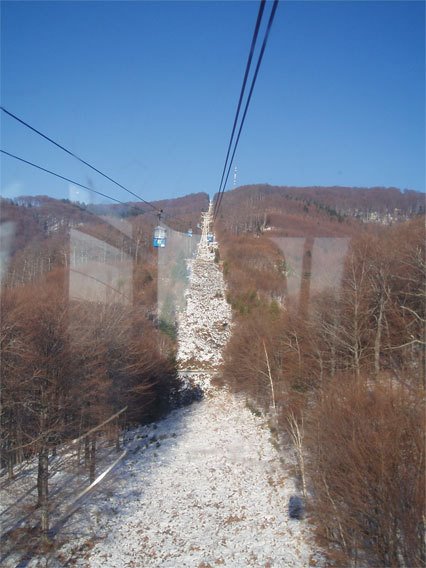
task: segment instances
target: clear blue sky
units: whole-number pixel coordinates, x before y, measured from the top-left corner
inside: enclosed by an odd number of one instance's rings
[[[258,2],[1,2],[1,99],[3,105],[150,201],[204,190],[211,194],[217,190],[258,7]],[[239,185],[264,182],[281,185],[323,185],[390,186],[425,191],[425,6],[423,2],[324,2],[280,2],[236,158]],[[127,201],[128,195],[2,114],[2,148]],[[3,195],[46,194],[56,197],[76,197],[67,184],[2,157],[2,183]]]

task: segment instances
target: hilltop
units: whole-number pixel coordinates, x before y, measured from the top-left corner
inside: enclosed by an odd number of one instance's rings
[[[228,229],[237,234],[248,231],[260,233],[266,230],[282,231],[284,236],[336,236],[351,235],[361,223],[377,223],[387,225],[407,220],[425,212],[425,194],[410,190],[402,191],[396,188],[366,188],[344,187],[306,187],[272,186],[264,183],[239,187],[224,194],[219,218]]]

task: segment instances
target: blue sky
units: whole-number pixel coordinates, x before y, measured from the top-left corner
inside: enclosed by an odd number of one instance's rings
[[[218,187],[258,7],[258,2],[89,2],[1,2],[1,101],[5,107],[75,152],[146,199],[153,200],[204,191],[213,195]],[[425,6],[423,2],[324,2],[280,2],[235,161],[238,168],[238,185],[263,182],[280,185],[321,185],[390,186],[425,191]],[[2,114],[2,148],[126,201],[130,196]],[[66,183],[2,157],[2,190],[4,195],[37,194],[95,200],[75,191]]]

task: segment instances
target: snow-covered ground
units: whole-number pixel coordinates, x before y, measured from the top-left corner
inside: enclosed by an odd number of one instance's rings
[[[213,375],[222,361],[222,351],[229,338],[231,321],[231,309],[225,298],[226,294],[224,279],[222,274],[214,260],[214,246],[208,244],[206,239],[210,220],[210,212],[204,216],[204,229],[199,246],[197,257],[192,260],[188,261],[189,277],[189,284],[186,294],[186,311],[180,315],[178,330],[178,351],[177,358],[180,369],[185,370],[207,370]],[[208,387],[208,382],[202,381],[203,388]]]
[[[74,543],[75,553],[69,547],[63,550],[64,558],[78,566],[97,567],[203,567],[220,565],[232,567],[261,566],[296,567],[309,566],[312,556],[306,522],[289,519],[288,498],[296,493],[294,481],[282,465],[279,454],[271,443],[269,430],[260,418],[253,415],[242,400],[222,390],[211,394],[202,401],[175,411],[165,421],[132,432],[127,460],[117,468],[104,489],[92,498],[89,504],[72,518],[68,529],[77,532],[85,527],[85,537]],[[94,547],[82,554],[85,542],[95,543]]]
[[[202,237],[196,259],[190,262],[190,282],[186,297],[187,309],[180,319],[178,361],[184,378],[202,386],[208,394],[202,401],[175,411],[166,420],[133,434],[129,458],[115,473],[109,506],[116,515],[105,514],[105,504],[99,495],[85,512],[89,519],[99,518],[99,526],[91,531],[103,539],[92,548],[85,561],[78,557],[77,565],[96,567],[202,567],[223,565],[232,567],[259,566],[299,567],[315,565],[316,561],[309,544],[311,540],[306,522],[289,519],[288,506],[290,497],[297,494],[294,479],[290,476],[291,462],[283,465],[281,456],[272,442],[269,429],[262,419],[253,415],[242,399],[226,391],[212,388],[208,380],[221,364],[223,348],[230,335],[231,311],[225,299],[225,286],[222,274],[214,262],[214,251]],[[207,214],[203,234],[205,238],[209,219]],[[205,371],[184,374],[188,369]]]
[[[290,497],[298,494],[292,474],[293,464],[290,456],[277,450],[265,419],[254,415],[246,405],[243,397],[236,397],[225,389],[216,389],[210,385],[210,377],[219,370],[221,352],[229,337],[231,325],[231,311],[225,300],[225,286],[222,275],[214,261],[214,251],[201,239],[198,256],[190,263],[190,283],[187,295],[187,311],[180,317],[178,359],[182,378],[203,388],[206,396],[201,401],[174,411],[163,421],[139,428],[126,434],[127,455],[82,503],[80,508],[69,518],[58,533],[58,548],[46,557],[34,557],[19,566],[42,567],[76,566],[89,568],[210,567],[307,567],[321,564],[321,557],[316,553],[307,521],[289,519],[288,507]],[[203,234],[205,238],[209,219],[207,214]]]
[[[190,270],[190,282],[186,297],[186,311],[181,316],[179,320],[178,341],[179,339],[178,358],[179,366],[184,369],[216,369],[222,361],[221,352],[230,334],[231,312],[230,307],[225,298],[225,292],[222,274],[213,262],[197,258],[188,262]]]

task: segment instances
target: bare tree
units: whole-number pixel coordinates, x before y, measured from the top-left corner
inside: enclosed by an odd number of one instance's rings
[[[302,485],[302,491],[305,498],[307,497],[307,487],[305,471],[304,446],[304,424],[303,413],[301,413],[299,421],[297,419],[293,410],[289,410],[286,415],[288,431],[290,435],[296,454]]]

